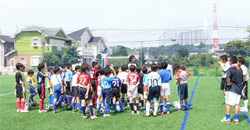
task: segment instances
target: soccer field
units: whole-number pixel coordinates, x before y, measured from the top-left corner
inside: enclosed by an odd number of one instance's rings
[[[224,97],[219,89],[219,84],[215,77],[200,77],[199,79],[196,77],[190,77],[188,81],[189,83],[189,101],[193,95],[190,110],[185,112],[176,111],[171,105],[171,114],[160,116],[147,118],[142,116],[146,113],[143,112],[139,115],[135,114],[131,115],[129,107],[125,107],[126,113],[116,113],[111,112],[111,118],[104,118],[100,113],[97,120],[89,120],[91,119],[83,120],[80,113],[72,113],[72,112],[66,110],[64,104],[62,109],[58,109],[58,113],[54,114],[50,111],[47,113],[38,113],[38,105],[31,108],[29,113],[16,113],[16,105],[13,85],[14,87],[14,76],[0,76],[0,129],[12,130],[23,129],[21,130],[36,129],[111,129],[115,130],[120,129],[141,130],[139,129],[160,130],[166,129],[177,130],[183,128],[190,130],[222,130],[226,129],[235,130],[235,129],[242,130],[250,130],[250,123],[245,116],[241,112],[239,117],[240,123],[235,125],[233,122],[230,124],[221,123],[220,121],[225,115],[225,108],[221,105],[224,101]],[[175,82],[173,79],[171,82],[171,97],[170,95],[171,104],[175,101],[177,101],[177,92]],[[232,110],[231,119],[233,120],[233,108]],[[45,104],[47,104],[48,100],[46,97]],[[38,101],[38,95],[34,99]],[[249,111],[246,115],[250,117]]]

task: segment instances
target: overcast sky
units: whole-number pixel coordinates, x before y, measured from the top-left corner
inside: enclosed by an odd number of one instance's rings
[[[213,25],[213,4],[214,0],[0,0],[0,29],[3,34],[13,35],[16,31],[16,28],[21,29],[28,26],[35,25],[47,27],[60,27],[64,29],[66,33],[68,33],[87,26],[92,30],[105,29],[161,29],[185,27],[202,26],[205,22],[209,25]],[[218,26],[240,26],[245,27],[250,24],[250,8],[249,10],[250,0],[217,0],[218,20]],[[126,35],[124,33],[120,36],[114,36],[106,31],[95,31],[92,33],[99,35],[106,35],[102,37],[112,42],[112,38],[116,40]],[[107,35],[110,37],[107,39]]]

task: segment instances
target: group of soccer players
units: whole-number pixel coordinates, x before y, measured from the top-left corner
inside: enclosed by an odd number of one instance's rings
[[[71,64],[64,66],[48,67],[48,72],[45,74],[45,66],[42,62],[38,65],[37,82],[37,88],[36,88],[33,70],[29,70],[28,73],[27,82],[29,91],[28,104],[26,109],[25,106],[26,93],[24,76],[25,68],[23,64],[17,62],[16,66],[17,71],[16,76],[16,96],[17,112],[29,112],[28,108],[35,104],[34,96],[38,94],[40,99],[39,102],[39,113],[47,112],[53,106],[53,113],[57,113],[56,109],[61,108],[63,103],[65,104],[67,109],[71,109],[74,114],[78,110],[82,115],[83,119],[87,119],[87,112],[90,116],[90,119],[97,119],[97,113],[103,111],[103,117],[110,117],[110,106],[112,106],[115,113],[120,112],[124,112],[123,105],[130,106],[132,114],[139,113],[145,108],[145,117],[160,115],[166,114],[170,114],[170,102],[169,98],[170,94],[170,87],[169,83],[171,79],[171,74],[168,69],[167,71],[168,63],[164,62],[160,64],[153,64],[150,72],[146,67],[140,68],[135,62],[135,56],[130,56],[129,61],[130,63],[126,65],[122,65],[120,69],[117,67],[112,67],[108,65],[104,68],[101,68],[97,62],[93,62],[91,67],[87,64],[78,65],[73,68]],[[180,110],[189,109],[188,98],[188,90],[187,79],[190,73],[186,72],[184,67],[176,66],[176,83],[178,87],[178,94],[180,106]],[[44,108],[45,90],[45,80],[47,80],[48,98],[48,105]],[[164,111],[164,107],[166,107],[166,111]]]
[[[225,117],[220,121],[226,123],[231,123],[230,116],[231,106],[234,106],[235,113],[234,118],[234,123],[238,124],[239,122],[239,111],[246,112],[248,112],[248,84],[249,76],[247,67],[245,65],[245,58],[241,57],[232,56],[228,62],[228,57],[225,55],[220,56],[221,62],[219,62],[221,73],[222,71],[221,89],[225,97],[225,101],[222,105],[226,107],[226,113]],[[239,107],[240,101],[241,98],[245,104],[241,107]]]

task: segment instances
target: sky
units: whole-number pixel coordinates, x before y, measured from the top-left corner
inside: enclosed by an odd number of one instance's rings
[[[88,26],[93,32],[93,34],[103,36],[107,42],[110,42],[110,45],[117,44],[116,42],[127,40],[131,41],[148,40],[157,40],[163,32],[158,30],[162,29],[181,28],[199,26],[203,26],[204,24],[211,25],[213,24],[213,4],[214,0],[0,0],[0,29],[2,34],[14,35],[16,31],[26,27],[34,25],[46,27],[58,27],[63,28],[66,33],[69,33]],[[232,26],[247,27],[250,23],[249,10],[250,0],[217,0],[217,11],[218,26]],[[135,32],[134,30],[145,30]]]

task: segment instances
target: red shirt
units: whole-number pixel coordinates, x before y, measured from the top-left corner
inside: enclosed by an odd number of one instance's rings
[[[101,83],[102,75],[99,75],[98,78],[97,82],[97,86],[101,86]]]
[[[85,86],[89,84],[90,82],[91,84],[90,80],[90,76],[88,74],[82,73],[84,74],[80,74],[77,79],[77,83],[82,85]]]
[[[128,74],[127,77],[126,81],[130,84],[128,85],[136,85],[139,81],[140,83],[140,79],[138,74],[134,72],[132,72]]]

